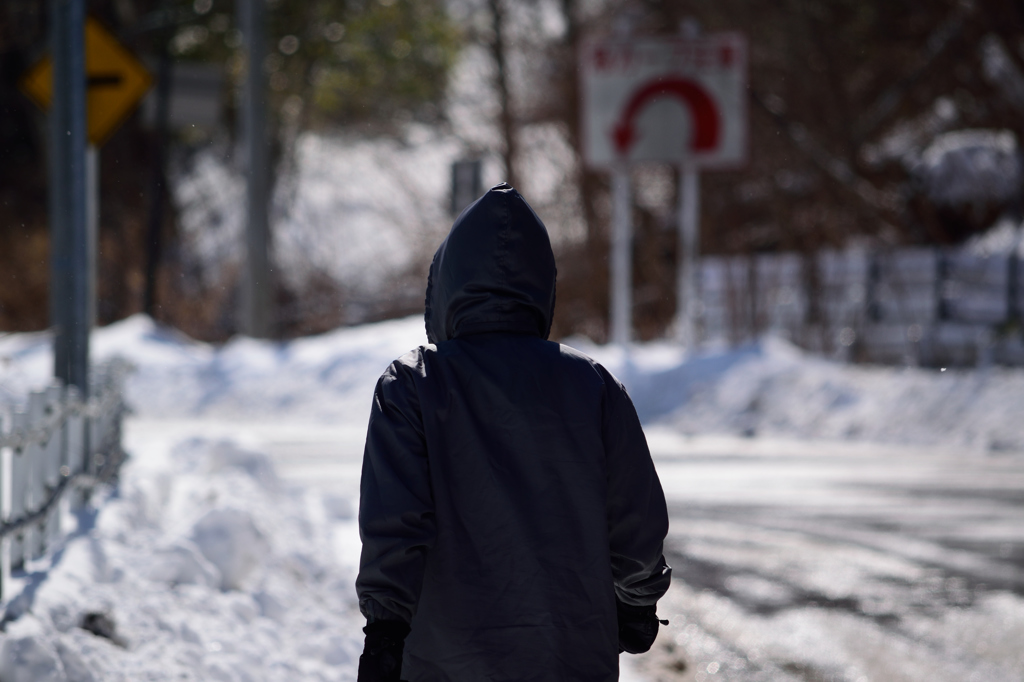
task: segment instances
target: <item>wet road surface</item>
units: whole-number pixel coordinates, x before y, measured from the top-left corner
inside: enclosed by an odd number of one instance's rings
[[[688,438],[650,428],[649,439],[669,503],[672,526],[666,550],[676,581],[658,611],[671,620],[651,654],[633,659],[627,673],[649,680],[976,680],[1024,681],[1024,453],[960,452],[949,449],[711,437]]]

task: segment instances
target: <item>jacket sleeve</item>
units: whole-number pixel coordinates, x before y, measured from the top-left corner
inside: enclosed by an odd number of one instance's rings
[[[422,584],[426,557],[435,540],[435,518],[426,447],[419,402],[406,357],[392,364],[379,380],[375,389],[362,466],[358,522],[362,548],[356,585],[361,611],[370,621],[396,619],[409,623],[416,610]]]
[[[605,373],[606,393],[604,416],[604,437],[608,475],[608,517],[612,572],[616,596],[623,603],[636,606],[652,605],[666,592],[670,584],[671,572],[663,556],[664,541],[668,531],[668,518],[665,498],[635,409],[623,386],[609,374]]]

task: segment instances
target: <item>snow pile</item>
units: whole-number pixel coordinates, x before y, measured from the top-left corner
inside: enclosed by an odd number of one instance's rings
[[[344,504],[309,489],[289,489],[276,479],[264,456],[239,450],[231,443],[185,440],[161,457],[152,453],[127,467],[118,495],[107,491],[96,499],[94,507],[66,521],[80,525],[56,554],[29,567],[21,595],[8,606],[6,631],[0,645],[0,678],[7,682],[178,680],[352,680],[361,646],[359,616],[353,588],[359,549],[351,499]]]
[[[922,186],[925,194],[936,204],[944,206],[984,205],[999,205],[1011,200],[1020,190],[1022,178],[1021,162],[1015,136],[1010,130],[960,130],[938,135],[924,151],[921,160],[913,169],[913,173]]]
[[[1019,110],[1024,110],[1024,75],[1016,65],[1004,44],[996,34],[988,34],[980,42],[979,49],[985,78],[999,90],[1004,99]]]
[[[1024,404],[1024,369],[994,368],[982,370],[899,368],[838,363],[813,356],[783,340],[770,337],[737,349],[703,354],[686,361],[678,349],[667,344],[652,344],[627,355],[615,348],[596,346],[578,338],[569,342],[602,362],[625,383],[645,424],[660,424],[687,434],[763,435],[967,447],[976,450],[1024,450],[1024,424],[1019,418],[1019,405]]]
[[[951,98],[943,96],[936,99],[931,107],[916,118],[900,122],[876,143],[864,145],[861,152],[863,160],[869,165],[878,168],[892,161],[899,161],[909,170],[921,161],[921,152],[934,137],[949,130],[960,120],[960,114],[955,103]]]
[[[261,341],[239,336],[220,347],[195,341],[140,314],[96,331],[92,344],[93,358],[100,362],[116,357],[126,358],[136,368],[127,385],[127,400],[138,415],[148,417],[193,417],[255,419],[273,415],[293,420],[316,421],[351,420],[365,425],[374,384],[389,362],[426,340],[421,317],[337,330],[323,335],[284,342]],[[0,404],[23,399],[26,391],[45,384],[52,370],[51,340],[47,334],[0,336]]]
[[[636,346],[627,354],[618,348],[597,346],[580,337],[567,342],[603,363],[627,385],[643,420],[690,434],[784,435],[794,437],[934,444],[1001,450],[1024,450],[1024,427],[1017,406],[1024,403],[1024,370],[998,367],[983,370],[899,368],[843,364],[809,355],[782,339],[770,337],[736,349],[706,352],[689,359],[674,345],[662,342]],[[138,315],[96,332],[93,349],[97,358],[125,357],[137,367],[128,384],[128,400],[139,417],[196,417],[254,421],[271,417],[290,422],[332,423],[365,427],[374,382],[392,360],[425,341],[422,318],[414,317],[338,330],[323,335],[284,342],[259,341],[242,337],[219,347],[196,342]],[[0,337],[0,405],[22,399],[27,390],[45,384],[51,368],[50,341],[45,334]]]
[[[1005,214],[991,227],[983,233],[972,236],[964,245],[964,251],[974,256],[985,257],[997,255],[1011,255],[1015,254],[1019,257],[1024,256],[1024,228],[1020,220]]]

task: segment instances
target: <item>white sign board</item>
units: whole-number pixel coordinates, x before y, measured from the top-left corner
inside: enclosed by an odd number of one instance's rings
[[[734,167],[746,161],[747,141],[746,42],[739,33],[721,33],[692,39],[667,37],[605,39],[584,44],[581,55],[583,103],[584,157],[588,167],[610,168],[623,163],[649,161],[679,163],[690,160],[699,168]]]

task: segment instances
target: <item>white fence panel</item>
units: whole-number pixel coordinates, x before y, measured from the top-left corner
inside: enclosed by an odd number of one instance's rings
[[[29,490],[29,474],[32,463],[24,445],[19,443],[12,449],[11,486],[10,491],[11,497],[9,522],[24,517],[30,509]],[[12,539],[11,552],[11,566],[20,567],[24,561],[25,548],[24,533],[16,533]],[[12,434],[23,432],[27,430],[29,425],[28,414],[18,409],[12,416]]]
[[[907,248],[882,252],[859,249],[820,252],[812,256],[788,253],[703,258],[700,268],[702,339],[740,343],[769,331],[784,334],[812,350],[876,362],[925,362],[931,364],[960,364],[989,361],[1024,364],[1024,268],[1017,257],[999,256],[984,257],[929,248]]]
[[[818,290],[818,305],[821,311],[821,320],[827,327],[841,330],[860,326],[867,311],[865,302],[868,294],[868,286],[872,265],[868,254],[862,250],[844,252],[828,251],[820,253],[816,259]]]
[[[54,384],[28,395],[27,410],[17,409],[0,424],[0,507],[3,511],[0,534],[0,600],[6,599],[11,568],[22,568],[26,561],[39,557],[60,538],[60,505],[80,505],[91,487],[115,477],[123,458],[121,443],[121,419],[124,410],[121,385],[126,366],[118,364],[99,372],[93,399],[83,403],[77,390]]]
[[[944,258],[944,273],[942,291],[943,318],[983,324],[997,324],[1006,319],[1009,313],[1009,259],[1002,256],[979,257],[966,254],[950,254]]]
[[[756,256],[755,314],[757,324],[755,328],[749,331],[748,335],[755,335],[757,327],[778,331],[791,329],[800,324],[807,314],[803,282],[803,265],[799,254],[764,254]]]
[[[905,249],[876,256],[877,268],[871,299],[873,319],[890,323],[913,324],[924,324],[935,320],[937,310],[938,254],[931,249]]]

